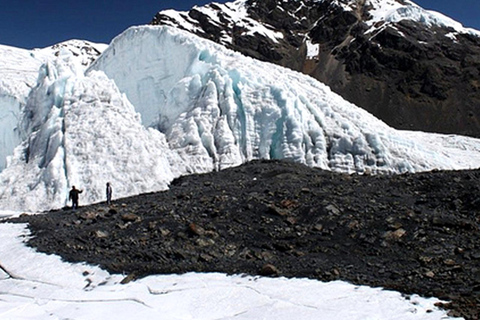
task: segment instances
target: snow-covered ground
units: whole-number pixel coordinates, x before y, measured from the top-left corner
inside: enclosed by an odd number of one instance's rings
[[[209,274],[157,275],[122,284],[125,275],[111,274],[97,267],[81,263],[74,264],[63,262],[58,256],[39,253],[24,244],[30,234],[25,224],[0,224],[0,320],[27,319],[44,320],[61,319],[121,319],[212,320],[254,319],[275,320],[363,319],[428,320],[453,319],[446,316],[446,312],[433,306],[438,300],[434,298],[427,299],[414,295],[407,297],[397,292],[355,285],[338,281],[328,283],[306,279],[266,278],[241,275]]]

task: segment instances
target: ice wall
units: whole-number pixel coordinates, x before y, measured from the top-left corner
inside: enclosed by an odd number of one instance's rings
[[[289,159],[325,169],[349,172],[377,172],[392,173],[429,170],[435,168],[460,168],[480,165],[478,154],[468,160],[451,157],[448,148],[441,150],[421,133],[414,138],[392,129],[363,110],[345,101],[324,85],[305,75],[283,68],[246,57],[188,33],[169,27],[144,27],[131,28],[115,39],[112,44],[92,66],[91,70],[100,70],[106,73],[126,95],[141,115],[143,124],[157,128],[166,135],[170,147],[186,159],[194,171],[206,171],[238,164],[251,159]],[[478,146],[478,141],[470,139],[472,145]],[[458,146],[450,145],[452,149],[458,150]]]
[[[0,173],[5,167],[7,157],[12,155],[14,148],[20,144],[22,140],[18,126],[22,113],[31,90],[36,86],[40,68],[46,61],[53,60],[63,51],[70,51],[74,56],[74,60],[85,69],[106,47],[106,45],[77,40],[71,40],[44,49],[26,50],[13,47],[0,45]]]
[[[21,142],[17,126],[18,122],[21,117],[21,112],[26,102],[27,97],[32,87],[35,86],[38,75],[38,70],[42,62],[43,54],[36,55],[28,50],[19,49],[7,46],[0,45],[0,172],[5,168],[7,157],[13,154],[13,149]]]
[[[6,164],[7,156],[13,154],[13,150],[21,141],[16,128],[18,121],[20,111],[22,108],[22,102],[18,101],[18,99],[8,94],[4,93],[2,94],[0,89],[0,173],[5,168]]]
[[[148,129],[141,125],[139,116],[128,101],[102,72],[92,72],[89,77],[83,77],[83,70],[76,65],[72,59],[72,55],[67,52],[54,61],[42,66],[37,86],[30,94],[24,112],[20,127],[25,140],[22,145],[16,148],[9,165],[0,175],[0,208],[15,210],[43,210],[62,207],[67,204],[68,191],[72,185],[84,190],[80,201],[81,205],[105,200],[105,183],[110,181],[114,188],[114,198],[165,189],[172,179],[180,174],[177,170],[183,161],[170,151],[162,134],[156,130]]]

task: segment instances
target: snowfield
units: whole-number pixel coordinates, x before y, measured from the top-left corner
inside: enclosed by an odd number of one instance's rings
[[[355,285],[338,281],[328,283],[305,279],[267,278],[240,275],[210,274],[195,274],[151,276],[121,285],[125,275],[112,274],[91,265],[65,263],[57,256],[38,253],[23,244],[29,235],[25,225],[17,224],[0,224],[0,319],[109,319],[114,315],[115,319],[162,319],[175,320],[258,319],[273,320],[364,319],[429,320],[452,319],[434,305],[438,300],[433,298],[427,299],[415,295],[406,297],[397,292]]]

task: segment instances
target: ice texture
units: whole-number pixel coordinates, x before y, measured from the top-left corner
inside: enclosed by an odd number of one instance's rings
[[[168,182],[178,175],[175,171],[181,161],[169,151],[164,136],[156,130],[148,129],[141,125],[139,116],[125,97],[102,72],[93,72],[87,77],[83,76],[83,70],[71,59],[72,55],[66,52],[55,61],[46,63],[41,69],[37,86],[31,93],[26,105],[20,127],[24,140],[10,159],[10,165],[0,174],[0,207],[31,211],[62,207],[67,204],[69,188],[74,184],[79,189],[84,189],[81,199],[81,204],[103,201],[106,181],[115,186],[115,197],[120,197],[168,188]]]
[[[438,150],[436,142],[448,140],[446,136],[438,136],[432,144],[428,134],[418,133],[412,140],[411,135],[390,128],[383,122],[331,92],[330,88],[307,76],[272,64],[257,61],[185,32],[168,27],[134,27],[115,39],[109,49],[93,64],[92,69],[104,71],[126,95],[141,115],[144,124],[157,128],[166,135],[169,146],[187,160],[195,172],[220,169],[254,159],[287,159],[330,170],[349,172],[398,173],[409,171],[423,171],[438,168],[461,168],[478,166],[478,153],[469,159],[451,157],[448,149],[464,148],[454,143],[442,150]],[[465,143],[478,152],[478,140],[465,138]]]
[[[28,50],[26,50],[0,45],[0,123],[0,172],[6,167],[6,157],[12,154],[14,149],[21,141],[17,127],[21,112],[26,103],[26,99],[31,89],[36,83],[38,74],[38,70],[42,63],[42,55],[38,58]]]
[[[72,58],[84,68],[88,66],[107,46],[107,45],[78,40],[72,40],[60,43],[48,48],[29,50],[0,45],[0,173],[6,166],[6,159],[13,154],[13,149],[21,143],[21,139],[20,132],[18,128],[19,122],[28,97],[32,89],[36,86],[39,75],[39,70],[44,63],[55,59],[62,51],[66,51],[70,52],[75,56]]]

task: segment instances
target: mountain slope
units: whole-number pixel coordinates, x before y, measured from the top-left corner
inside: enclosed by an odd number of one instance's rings
[[[478,31],[464,28],[458,23],[438,13],[424,10],[410,1],[390,0],[386,1],[370,0],[359,1],[329,0],[275,1],[238,0],[224,5],[215,3],[202,7],[195,7],[190,12],[161,11],[155,17],[151,24],[176,26],[258,59],[275,63],[306,73],[325,83],[346,99],[367,110],[395,128],[447,133],[454,133],[480,137],[480,95],[478,80],[480,73],[480,40]]]

